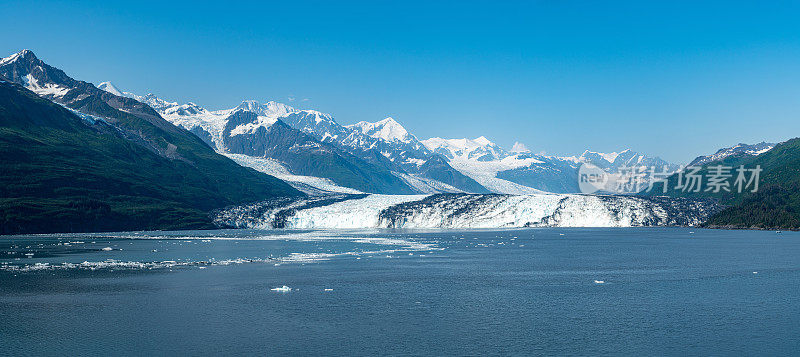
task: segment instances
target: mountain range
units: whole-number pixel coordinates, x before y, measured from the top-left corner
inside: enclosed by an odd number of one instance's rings
[[[258,168],[270,174],[279,175],[279,171],[291,173],[280,177],[291,182],[298,182],[310,176],[328,180],[337,186],[369,193],[398,194],[421,193],[483,193],[526,194],[547,192],[558,193],[578,193],[577,172],[581,163],[591,163],[611,173],[623,166],[665,166],[675,171],[679,165],[629,150],[613,153],[599,153],[588,150],[578,157],[555,157],[523,151],[509,152],[483,136],[473,139],[449,139],[435,138],[420,140],[391,117],[375,122],[362,121],[351,125],[341,125],[329,114],[313,110],[299,110],[285,104],[272,101],[261,103],[249,99],[232,108],[212,111],[193,103],[180,104],[162,99],[152,94],[140,95],[124,92],[110,82],[98,84],[100,89],[130,97],[149,104],[167,120],[192,132],[224,155],[245,155],[253,158],[240,163],[256,162]],[[263,165],[264,160],[270,160],[272,165]],[[326,183],[326,189],[338,189]]]
[[[140,95],[124,91],[107,81],[96,86],[73,78],[37,58],[31,51],[25,50],[0,60],[0,165],[0,234],[116,230],[212,228],[214,212],[228,206],[310,195],[377,193],[396,195],[446,193],[505,194],[578,193],[578,167],[587,162],[611,174],[624,167],[646,166],[678,171],[680,166],[630,150],[611,153],[587,151],[578,156],[563,157],[532,153],[519,144],[509,152],[483,136],[473,139],[417,138],[393,118],[342,126],[329,114],[273,102],[244,101],[229,109],[209,110],[197,104],[170,102],[152,94]],[[796,139],[780,144],[741,144],[696,158],[690,165],[743,164],[764,166],[763,192],[735,196],[727,193],[679,193],[675,196],[716,199],[728,207],[708,219],[713,226],[760,228],[800,228],[800,174],[800,147]]]

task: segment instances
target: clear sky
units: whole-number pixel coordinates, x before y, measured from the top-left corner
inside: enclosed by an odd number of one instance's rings
[[[800,136],[800,2],[586,1],[468,2],[464,1],[260,2],[234,4],[223,1],[56,2],[4,0],[0,12],[2,57],[25,48],[74,77],[94,83],[110,80],[122,89],[138,93],[152,92],[166,99],[195,102],[210,109],[230,108],[243,99],[276,100],[298,107],[331,113],[342,125],[392,116],[419,138],[485,136],[508,149],[518,140],[534,151],[563,155],[580,154],[583,150],[614,151],[629,148],[679,163],[739,142],[779,141]]]

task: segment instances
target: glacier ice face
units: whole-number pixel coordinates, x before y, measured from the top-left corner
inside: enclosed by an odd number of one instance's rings
[[[522,227],[609,227],[698,225],[719,209],[715,202],[661,197],[646,198],[630,196],[613,196],[562,194],[509,195],[493,194],[437,194],[433,195],[348,195],[331,199],[319,198],[308,199],[304,202],[292,201],[273,203],[257,209],[241,207],[224,211],[219,215],[226,220],[216,220],[223,227],[328,229],[389,228],[489,228]]]
[[[426,197],[425,195],[369,195],[363,198],[343,201],[324,206],[301,210],[287,220],[286,228],[345,228],[349,229],[360,228],[381,228],[380,215],[383,210],[398,204],[420,200]]]
[[[486,195],[440,194],[418,201],[397,205],[381,212],[380,227],[399,228],[490,228],[513,227],[613,227],[696,225],[702,223],[709,215],[717,210],[718,206],[714,202],[666,198],[644,198],[629,196],[605,196],[565,194],[507,195]]]

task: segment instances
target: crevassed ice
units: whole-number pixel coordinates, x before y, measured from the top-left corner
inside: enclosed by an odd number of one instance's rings
[[[538,226],[577,227],[623,227],[649,225],[653,222],[664,222],[667,214],[661,207],[648,201],[629,197],[602,197],[586,195],[560,194],[539,194],[535,195],[503,196],[468,196],[462,195],[417,205],[406,209],[393,212],[386,217],[381,218],[381,212],[395,205],[420,200],[426,197],[422,195],[394,196],[384,195],[371,195],[367,197],[299,211],[288,222],[288,227],[297,228],[490,228]]]
[[[303,210],[298,212],[288,220],[287,225],[292,228],[374,228],[379,227],[379,214],[385,209],[395,205],[407,202],[421,200],[427,195],[379,195],[375,194],[361,199],[349,200],[332,204],[331,205]]]

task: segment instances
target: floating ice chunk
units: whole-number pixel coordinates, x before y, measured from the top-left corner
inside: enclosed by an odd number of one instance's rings
[[[114,249],[110,247],[105,247],[100,250],[105,251],[111,251]]]
[[[597,284],[603,284],[606,283],[602,280],[594,280],[594,283]]]
[[[280,292],[288,292],[292,291],[292,288],[285,285],[283,285],[283,286],[270,289],[271,291]]]

